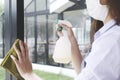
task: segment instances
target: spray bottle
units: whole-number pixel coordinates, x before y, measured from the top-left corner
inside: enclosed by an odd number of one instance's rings
[[[71,27],[72,27],[71,23],[67,21],[63,20],[59,20],[57,23],[58,25],[58,29],[56,30],[61,31],[63,32],[63,36],[59,36],[61,37],[56,41],[55,49],[53,54],[53,58],[56,63],[62,63],[66,64],[70,62],[71,60],[71,45],[68,37],[67,30],[66,30],[58,24],[61,23],[63,23]]]

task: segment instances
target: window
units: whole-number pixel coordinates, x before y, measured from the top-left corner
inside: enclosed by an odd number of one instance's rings
[[[72,28],[78,43],[82,52],[83,52],[82,55],[84,56],[87,51],[88,50],[86,50],[88,46],[90,43],[90,31],[91,19],[88,15],[86,9],[82,9],[84,10],[76,10],[72,11],[64,12],[64,19],[70,21],[72,23],[73,27],[74,28]]]
[[[28,13],[29,12],[34,12],[35,10],[35,1],[33,0],[30,2],[29,0],[28,4],[25,0],[25,2],[27,4],[23,4],[27,7],[25,7],[25,11]]]
[[[34,25],[34,19],[35,21],[34,17],[25,17],[24,28],[25,31],[24,34],[25,41],[27,42],[30,54],[30,57],[32,58],[30,58],[32,62],[34,62],[34,58],[35,60],[34,55],[34,49],[35,41],[34,34],[35,36]]]
[[[46,10],[46,0],[36,0],[36,9],[37,11]]]
[[[0,16],[0,58],[3,58],[4,54],[3,56],[3,22]]]

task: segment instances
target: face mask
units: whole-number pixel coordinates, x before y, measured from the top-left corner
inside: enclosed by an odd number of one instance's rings
[[[97,20],[104,21],[106,18],[108,14],[108,10],[107,5],[102,5],[100,4],[100,0],[86,0],[86,2],[88,13],[90,16]]]

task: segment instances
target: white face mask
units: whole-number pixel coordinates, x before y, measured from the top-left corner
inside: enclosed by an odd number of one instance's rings
[[[86,0],[87,9],[90,16],[97,20],[104,21],[106,18],[108,14],[108,10],[107,5],[102,5],[100,4],[100,0]]]

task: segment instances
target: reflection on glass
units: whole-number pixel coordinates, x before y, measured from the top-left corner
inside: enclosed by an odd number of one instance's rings
[[[46,10],[46,0],[36,0],[36,9],[37,11]]]
[[[37,38],[39,38],[39,42],[46,42],[46,15],[39,15],[41,16],[37,16],[37,35],[38,33]]]
[[[45,64],[46,59],[45,56],[46,58],[45,49],[46,45],[45,47],[46,43],[46,15],[39,15],[41,16],[37,16],[37,55],[38,59],[37,57],[38,61],[37,59],[38,63]]]
[[[50,4],[50,0],[47,0],[47,9],[49,9]]]
[[[48,21],[48,31],[49,29],[48,33],[49,37],[49,42],[55,42],[57,37],[56,36],[56,28],[55,27],[57,18],[57,14],[51,14],[50,16],[49,14]]]
[[[25,32],[24,36],[26,42],[27,40],[28,49],[29,47],[30,58],[33,63],[34,61],[34,47],[35,43],[34,34],[35,34],[34,29],[34,17],[30,17],[26,18],[25,16],[25,20],[24,24],[25,28],[25,31],[24,34]]]
[[[49,14],[48,21],[48,28],[49,32],[48,30],[49,40],[49,63],[52,65],[59,65],[53,61],[53,58],[52,58],[55,47],[56,40],[58,39],[57,35],[56,34],[56,21],[58,17],[58,15],[56,14],[51,14],[50,16]]]
[[[27,4],[23,4],[25,5],[25,12],[34,12],[35,10],[35,1],[34,0],[30,1],[28,0],[28,3],[27,1],[23,1]]]
[[[1,0],[0,5],[0,58],[3,58],[4,57],[3,52],[3,23],[4,19],[3,21],[4,13],[4,0]]]
[[[0,58],[3,58],[3,33],[2,35],[3,29],[3,22],[0,16]]]
[[[4,9],[4,0],[1,0],[0,5],[0,18],[3,13]]]
[[[30,5],[33,0],[24,0],[24,9],[25,9]]]

